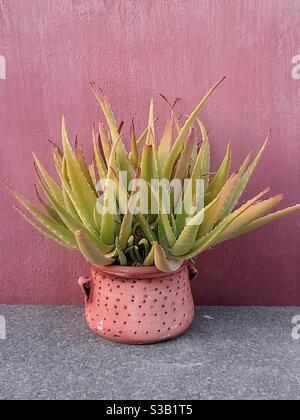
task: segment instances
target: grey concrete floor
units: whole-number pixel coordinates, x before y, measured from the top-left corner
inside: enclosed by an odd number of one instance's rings
[[[150,346],[130,346],[114,344],[98,337],[88,330],[83,319],[83,309],[79,307],[66,307],[0,306],[0,316],[5,317],[7,334],[6,340],[0,340],[0,399],[114,399],[300,399],[300,341],[292,338],[292,318],[300,313],[300,308],[245,308],[199,307],[194,324],[187,334],[175,340]]]

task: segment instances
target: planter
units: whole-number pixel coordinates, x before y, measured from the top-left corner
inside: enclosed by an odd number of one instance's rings
[[[91,267],[91,277],[83,277],[79,279],[79,284],[83,291],[85,298],[85,313],[87,322],[91,330],[103,338],[120,343],[133,344],[144,344],[164,341],[179,336],[189,329],[194,319],[194,304],[190,281],[197,275],[197,271],[192,263],[188,262],[181,267],[176,273],[162,273],[154,267],[123,267],[119,266]]]

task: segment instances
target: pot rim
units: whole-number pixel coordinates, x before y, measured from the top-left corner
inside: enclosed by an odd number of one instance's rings
[[[186,268],[189,265],[194,265],[193,261],[187,259],[181,266],[177,271],[171,272],[163,272],[159,270],[154,266],[144,266],[140,267],[126,266],[114,265],[100,266],[92,265],[92,270],[99,271],[103,273],[108,274],[119,277],[126,278],[130,278],[149,277],[153,278],[158,277],[167,277],[179,272]]]

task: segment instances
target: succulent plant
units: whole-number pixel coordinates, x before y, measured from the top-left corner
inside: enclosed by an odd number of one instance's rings
[[[206,130],[198,115],[204,104],[223,79],[212,87],[183,124],[177,116],[173,106],[168,102],[170,114],[160,141],[156,140],[153,100],[150,105],[148,125],[138,138],[132,121],[130,129],[131,150],[128,154],[122,139],[123,124],[118,125],[110,105],[102,91],[92,83],[92,88],[106,120],[107,128],[102,124],[92,134],[94,157],[89,165],[77,139],[73,148],[68,138],[64,118],[62,122],[62,149],[52,143],[52,151],[59,182],[52,177],[35,155],[34,166],[38,184],[45,197],[36,189],[39,206],[34,205],[19,193],[11,189],[12,193],[27,213],[16,207],[22,217],[42,233],[62,246],[78,251],[93,265],[105,265],[116,264],[132,266],[154,266],[165,272],[177,270],[186,261],[222,242],[249,232],[285,215],[300,209],[300,205],[269,213],[282,199],[283,195],[276,195],[270,198],[262,199],[270,188],[263,191],[239,207],[237,205],[266,147],[267,139],[253,160],[251,153],[246,157],[239,170],[230,175],[231,157],[231,145],[227,147],[226,154],[217,172],[211,174],[210,163],[210,145]],[[180,212],[176,212],[179,198],[170,187],[166,192],[170,199],[170,211],[165,211],[161,188],[154,190],[151,184],[152,179],[185,182],[184,192],[190,191],[191,202]],[[150,207],[140,212],[138,204],[141,198],[138,185],[140,179],[147,183],[147,195],[156,202],[157,212],[153,214]],[[203,196],[201,201],[196,193],[196,180],[203,180]],[[105,211],[107,203],[115,203],[116,213]],[[109,185],[99,189],[99,181],[110,181]],[[121,172],[128,178],[124,181],[118,176]],[[112,182],[116,189],[111,188]]]

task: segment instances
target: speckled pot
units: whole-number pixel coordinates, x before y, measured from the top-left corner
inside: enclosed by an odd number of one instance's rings
[[[85,313],[87,322],[91,330],[103,338],[120,343],[133,344],[144,344],[165,341],[183,334],[192,324],[194,317],[194,304],[190,282],[197,275],[197,271],[192,263],[188,262],[181,267],[176,273],[162,273],[154,267],[143,267],[139,268],[115,266],[97,267],[91,267],[91,276],[79,278],[79,284],[83,291],[85,298]]]

